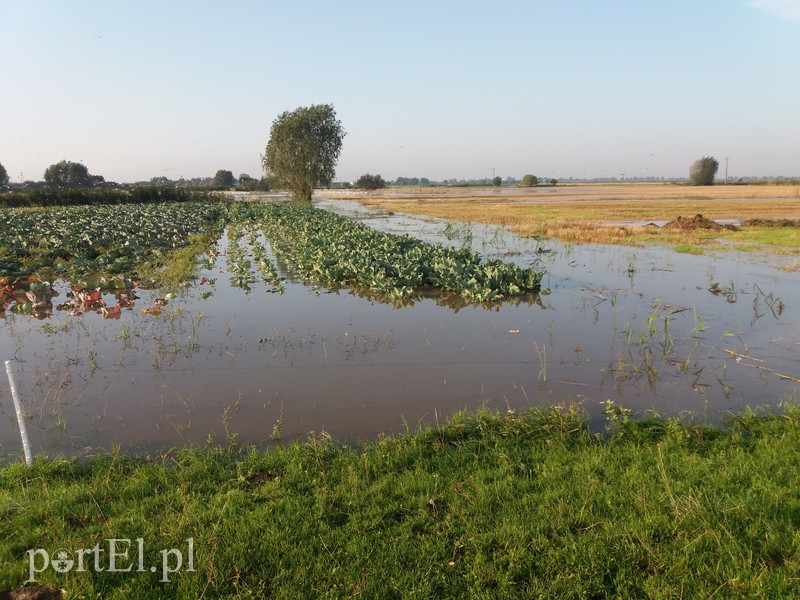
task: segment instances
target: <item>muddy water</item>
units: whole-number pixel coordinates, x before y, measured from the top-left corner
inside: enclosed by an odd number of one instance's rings
[[[157,293],[140,289],[136,306],[114,321],[93,313],[71,318],[63,311],[44,321],[9,314],[0,325],[2,359],[11,358],[28,417],[29,436],[36,452],[83,455],[118,444],[132,453],[211,442],[222,444],[233,434],[241,441],[267,445],[274,436],[286,441],[311,431],[324,431],[349,442],[442,419],[460,408],[545,406],[566,401],[580,401],[601,428],[603,401],[612,400],[642,414],[653,410],[662,415],[690,414],[711,421],[749,405],[776,405],[796,395],[800,377],[800,274],[782,269],[785,259],[738,254],[691,256],[657,248],[639,249],[599,246],[574,246],[517,238],[498,227],[450,225],[441,221],[370,212],[346,200],[318,200],[318,206],[360,219],[374,227],[456,246],[468,245],[485,255],[548,270],[543,283],[550,292],[512,304],[473,307],[448,298],[419,298],[411,306],[399,307],[347,290],[314,289],[286,277],[283,294],[274,293],[257,278],[248,291],[231,286],[226,262],[227,238],[220,239],[217,263],[200,273],[206,280],[182,291],[155,316],[142,314],[140,308],[153,306]],[[10,393],[4,381],[0,403],[0,442],[3,454],[18,454],[20,445]]]

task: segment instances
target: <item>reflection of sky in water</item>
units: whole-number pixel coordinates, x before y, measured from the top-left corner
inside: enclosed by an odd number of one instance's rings
[[[217,281],[183,290],[158,318],[141,314],[140,308],[152,305],[156,292],[142,290],[136,307],[114,322],[92,315],[70,317],[58,313],[46,322],[10,315],[0,327],[4,358],[17,358],[14,367],[30,419],[30,437],[35,449],[71,453],[114,443],[154,449],[224,439],[235,432],[242,442],[267,443],[275,423],[282,418],[284,439],[322,429],[342,439],[356,439],[426,421],[444,418],[456,409],[485,405],[502,408],[580,400],[595,418],[604,399],[612,399],[636,410],[652,409],[665,416],[686,411],[713,418],[748,405],[775,404],[795,393],[797,383],[778,377],[775,372],[798,378],[798,275],[779,268],[784,259],[749,255],[689,256],[658,248],[574,246],[516,238],[498,227],[450,225],[439,221],[371,213],[351,202],[324,200],[318,204],[348,213],[375,227],[452,245],[468,242],[482,254],[548,270],[542,284],[551,291],[534,302],[454,309],[429,297],[405,309],[360,297],[347,290],[329,291],[286,282],[284,295],[270,293],[259,277],[249,293],[230,286],[225,260],[226,237],[220,243],[217,264],[200,274]],[[18,452],[19,440],[9,395],[4,386],[0,413],[0,441],[4,452]],[[731,294],[708,292],[714,282]]]

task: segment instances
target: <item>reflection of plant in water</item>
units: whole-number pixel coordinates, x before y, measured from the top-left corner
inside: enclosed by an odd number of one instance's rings
[[[302,354],[309,356],[321,351],[324,359],[329,359],[328,351],[329,343],[333,343],[332,347],[340,352],[344,361],[349,362],[359,357],[364,358],[378,352],[389,353],[394,347],[391,329],[382,334],[376,330],[370,330],[359,332],[346,331],[341,335],[335,337],[331,340],[323,336],[319,336],[313,333],[300,334],[293,326],[288,331],[273,330],[269,336],[259,338],[258,342],[260,346],[269,346],[272,350],[271,354],[274,358],[281,351],[284,358],[292,362]]]
[[[627,265],[624,272],[628,275],[632,283],[636,272],[636,255],[632,252],[626,253],[627,261]]]
[[[471,223],[467,222],[458,222],[448,221],[445,226],[444,235],[449,241],[459,241],[462,247],[471,247],[473,239],[473,233]]]
[[[754,317],[751,321],[751,325],[753,324],[765,314],[761,309],[762,302],[768,307],[773,317],[777,320],[781,317],[784,309],[784,303],[779,297],[775,297],[772,292],[768,295],[763,292],[757,284],[754,284],[756,292],[753,302]]]
[[[538,358],[540,364],[540,368],[538,378],[544,384],[547,380],[547,364],[546,345],[542,344],[541,348],[535,340],[534,342],[534,348]]]
[[[386,354],[394,347],[394,343],[391,338],[391,332],[387,331],[382,335],[375,330],[371,330],[351,335],[348,331],[342,336],[333,339],[337,346],[343,353],[345,361],[351,361],[357,356],[365,357],[370,354],[381,350]]]
[[[501,226],[497,226],[494,230],[491,238],[484,242],[484,247],[488,246],[498,250],[506,247],[505,236],[506,238],[506,232],[505,227]]]
[[[735,303],[737,299],[737,295],[733,281],[729,286],[723,286],[717,282],[713,282],[709,288],[709,292],[716,296],[724,296],[728,303]]]
[[[616,381],[625,381],[646,376],[648,382],[652,387],[660,379],[662,369],[667,366],[675,368],[680,372],[687,373],[697,365],[699,359],[697,353],[701,345],[701,334],[705,332],[706,328],[698,313],[693,312],[694,326],[682,339],[676,339],[672,330],[672,324],[677,315],[686,313],[689,309],[665,304],[656,299],[653,304],[643,328],[639,330],[628,323],[623,330],[625,349],[617,354],[616,363],[608,366],[606,370],[612,373]],[[693,374],[698,377],[704,367]]]

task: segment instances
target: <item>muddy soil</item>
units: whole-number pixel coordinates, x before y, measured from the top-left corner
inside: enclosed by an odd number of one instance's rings
[[[707,218],[700,214],[698,214],[691,218],[684,218],[680,216],[673,220],[666,223],[663,227],[663,229],[690,231],[704,230],[711,231],[735,231],[739,229],[735,226],[730,224],[722,224]]]

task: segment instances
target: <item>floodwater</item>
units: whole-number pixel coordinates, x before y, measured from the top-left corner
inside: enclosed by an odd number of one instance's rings
[[[60,310],[44,321],[9,313],[0,324],[0,360],[11,360],[26,413],[30,440],[35,453],[83,455],[120,446],[127,452],[152,452],[194,444],[226,444],[228,439],[261,445],[323,431],[342,441],[353,442],[446,419],[456,409],[485,407],[502,409],[580,401],[600,430],[607,399],[633,410],[635,414],[681,415],[714,422],[747,406],[776,406],[797,396],[800,374],[800,276],[785,258],[738,253],[691,256],[664,249],[562,244],[515,237],[500,227],[448,223],[438,220],[375,212],[345,199],[316,199],[316,204],[384,230],[457,246],[467,245],[484,255],[546,270],[543,294],[511,304],[471,306],[452,298],[422,298],[403,308],[348,290],[316,289],[296,281],[278,265],[285,282],[282,295],[256,277],[247,290],[233,286],[226,262],[227,236],[219,240],[217,261],[203,270],[199,280],[162,306],[160,317],[140,311],[154,306],[158,292],[138,289],[135,305],[113,320],[91,312],[77,317]],[[21,451],[14,409],[7,385],[0,385],[0,454],[18,456]]]

